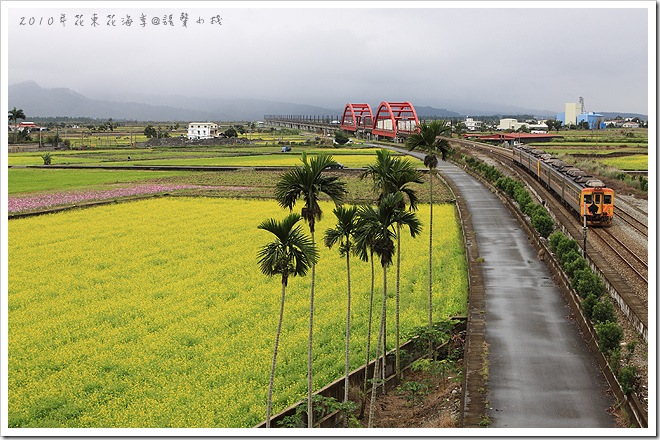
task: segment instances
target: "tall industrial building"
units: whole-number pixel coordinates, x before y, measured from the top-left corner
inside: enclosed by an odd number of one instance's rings
[[[562,121],[563,125],[577,125],[577,118],[582,112],[582,103],[565,103],[565,112],[557,114],[556,119]]]
[[[581,122],[587,122],[589,125],[589,129],[605,129],[604,116],[593,112],[586,113],[584,107],[584,101],[582,97],[580,97],[580,103],[565,103],[565,112],[557,114],[556,119],[562,122],[564,126],[577,125]]]

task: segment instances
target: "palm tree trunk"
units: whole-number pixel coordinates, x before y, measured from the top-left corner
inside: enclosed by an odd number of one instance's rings
[[[365,365],[368,366],[370,359],[370,354],[371,330],[373,311],[373,301],[375,286],[375,273],[374,254],[371,250],[370,260],[371,258],[371,285],[369,305],[368,327],[366,347],[366,360]],[[363,391],[362,402],[359,419],[363,418],[366,405],[367,394],[368,374],[368,369],[365,367],[365,376],[363,386]]]
[[[282,291],[279,318],[274,347],[272,363],[271,367],[268,394],[267,407],[266,424],[266,428],[270,428],[270,420],[272,404],[272,396],[274,380],[274,375],[279,342],[281,331],[282,326],[284,309],[285,299],[285,292],[286,286],[285,282],[282,282]]]
[[[396,339],[395,350],[395,366],[397,378],[401,379],[400,356],[399,345],[400,347],[400,328],[399,319],[400,297],[400,276],[401,238],[400,240],[401,232],[401,225],[397,223],[397,259],[396,282],[395,314]]]
[[[313,389],[312,372],[313,325],[314,303],[315,275],[315,264],[312,264],[311,269],[311,281],[309,326],[308,349],[308,370],[307,374],[308,378],[308,413],[307,428],[313,428],[313,417],[312,394]],[[315,245],[315,240],[314,231],[311,230],[312,247]]]
[[[386,357],[387,349],[386,351],[387,343],[387,295],[386,293],[384,299],[385,305],[384,312],[382,316],[383,322],[382,327],[383,325],[382,344],[382,349],[381,378],[383,382],[383,393],[386,394],[386,389],[384,383],[386,376]]]
[[[381,344],[384,340],[386,304],[387,292],[387,277],[386,266],[383,266],[383,295],[381,315],[380,325],[377,349],[376,358],[374,369],[372,389],[370,405],[370,410],[368,424],[368,428],[373,428],[373,418],[375,410],[375,402],[377,390],[377,381],[379,373],[379,363]]]
[[[433,179],[434,169],[430,169],[430,210],[429,233],[429,329],[431,329],[433,325],[433,306],[432,289],[433,285],[432,268],[432,254],[433,242],[432,238],[433,218]]]
[[[432,330],[433,324],[433,304],[432,289],[433,285],[432,268],[432,248],[433,242],[432,238],[433,218],[433,184],[432,186],[433,179],[434,169],[430,167],[430,209],[429,232],[429,330]],[[431,343],[429,343],[428,350],[429,357],[433,355],[433,348]]]
[[[346,328],[345,364],[344,396],[344,403],[347,403],[349,399],[349,379],[350,367],[349,363],[350,341],[351,310],[351,293],[350,270],[350,253],[346,252],[347,276],[347,305]],[[343,424],[346,429],[348,426],[348,414],[344,414],[344,420]]]

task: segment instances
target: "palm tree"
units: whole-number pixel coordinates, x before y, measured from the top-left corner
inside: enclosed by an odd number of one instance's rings
[[[378,207],[364,206],[359,209],[359,217],[356,236],[372,236],[373,251],[379,256],[383,272],[383,293],[380,324],[376,358],[374,369],[369,420],[368,427],[372,427],[372,423],[375,406],[375,399],[379,366],[380,351],[381,347],[384,353],[385,349],[382,345],[384,341],[387,289],[387,267],[391,265],[395,249],[394,239],[397,235],[394,231],[394,225],[398,223],[409,227],[411,235],[416,235],[421,230],[421,224],[414,213],[400,209],[403,196],[400,192],[386,195],[379,201]]]
[[[375,287],[375,275],[374,252],[375,239],[377,232],[375,223],[368,223],[362,220],[358,211],[358,224],[354,235],[355,241],[355,248],[357,256],[363,261],[370,261],[371,265],[371,285],[369,301],[368,326],[366,341],[366,358],[365,365],[369,364],[370,360],[372,319],[373,313],[373,302]],[[366,405],[368,378],[368,369],[365,367],[365,375],[363,383],[362,400],[359,418],[362,419]]]
[[[22,109],[18,109],[14,106],[9,112],[8,116],[9,120],[13,121],[14,123],[14,138],[15,136],[14,142],[17,143],[17,140],[18,130],[16,126],[17,122],[18,119],[22,119],[25,120],[26,116],[23,110]]]
[[[423,183],[421,174],[409,160],[391,156],[389,151],[383,149],[378,151],[376,164],[369,165],[361,177],[371,176],[373,180],[375,189],[381,191],[377,200],[381,200],[385,195],[399,192],[406,196],[411,211],[416,210],[418,199],[415,190],[409,186],[414,183]],[[401,225],[397,224],[397,253],[396,276],[395,317],[396,339],[395,347],[396,371],[397,377],[401,378],[400,355],[400,325],[399,321],[400,313],[400,275]],[[406,204],[402,197],[399,208],[405,210]]]
[[[258,227],[275,235],[275,240],[261,248],[257,255],[261,271],[267,276],[281,275],[282,287],[279,320],[276,335],[270,374],[267,405],[266,427],[270,429],[270,420],[275,367],[283,318],[285,299],[285,292],[289,276],[305,276],[310,266],[318,260],[318,252],[310,238],[304,234],[300,226],[294,227],[301,218],[298,214],[292,213],[281,222],[271,219],[263,221]]]
[[[330,155],[321,154],[308,160],[307,154],[303,151],[302,158],[303,165],[295,167],[284,174],[276,184],[275,196],[280,206],[292,210],[299,198],[305,202],[301,212],[302,218],[308,223],[313,243],[315,243],[315,222],[321,219],[322,213],[319,204],[320,194],[326,194],[337,206],[342,203],[346,193],[345,183],[340,181],[337,176],[324,175],[324,171],[329,167],[337,164]],[[311,281],[308,354],[308,427],[313,427],[312,393],[313,389],[312,378],[312,353],[314,302],[315,276],[315,262],[311,267]]]
[[[433,177],[436,172],[438,161],[436,154],[440,152],[443,162],[451,151],[448,142],[444,137],[451,136],[451,126],[444,121],[440,120],[436,120],[429,123],[422,122],[418,127],[417,132],[411,134],[406,140],[406,145],[410,151],[417,149],[423,150],[426,154],[424,160],[424,164],[429,168],[430,196],[429,244],[429,330],[433,325],[433,313],[432,290],[433,281],[432,274],[432,247],[433,243],[432,239],[433,217]]]
[[[325,245],[330,248],[338,242],[340,243],[339,250],[341,256],[345,256],[346,260],[347,278],[347,310],[346,319],[345,348],[345,369],[344,392],[344,403],[348,403],[349,387],[349,378],[350,368],[349,361],[351,317],[351,288],[350,265],[350,256],[353,244],[352,237],[355,231],[357,216],[357,207],[353,206],[346,208],[338,205],[333,211],[337,219],[337,223],[334,228],[326,230],[324,241]],[[344,427],[348,427],[348,418],[344,417]]]

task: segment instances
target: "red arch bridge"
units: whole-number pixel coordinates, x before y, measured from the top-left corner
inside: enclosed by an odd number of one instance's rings
[[[352,133],[359,137],[364,137],[368,139],[381,137],[394,139],[396,141],[402,140],[410,134],[414,132],[419,124],[419,119],[413,105],[409,102],[390,102],[384,101],[379,104],[375,117],[369,104],[363,103],[350,103],[346,104],[342,117],[330,115],[323,116],[311,115],[264,115],[267,124],[291,128],[319,131],[328,135],[339,128]]]

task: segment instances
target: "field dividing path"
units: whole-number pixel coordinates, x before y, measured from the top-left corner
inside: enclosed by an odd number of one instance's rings
[[[467,204],[478,243],[485,290],[486,318],[486,341],[488,345],[488,412],[491,422],[490,427],[505,428],[599,428],[616,427],[614,418],[607,410],[615,404],[613,397],[607,393],[608,386],[595,358],[582,338],[576,323],[569,318],[571,312],[552,276],[512,214],[492,192],[462,169],[448,162],[439,161],[438,170],[456,186]],[[414,152],[415,157],[424,156]]]

